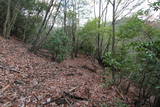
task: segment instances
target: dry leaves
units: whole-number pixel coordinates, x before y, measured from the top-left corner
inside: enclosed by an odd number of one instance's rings
[[[103,68],[99,66],[97,62],[93,62],[89,58],[85,56],[81,56],[78,58],[65,60],[65,61],[59,64],[54,62],[52,62],[48,59],[37,56],[27,50],[27,46],[20,42],[14,39],[10,40],[6,40],[0,37],[0,107],[33,107],[40,106],[49,99],[56,98],[60,97],[65,90],[67,92],[73,89],[72,93],[78,96],[89,99],[89,101],[74,101],[72,106],[77,107],[85,106],[88,107],[99,107],[99,104],[105,102],[109,103],[113,103],[115,97],[119,97],[117,93],[111,89],[104,89],[102,85],[102,81],[101,72],[103,72]],[[51,104],[45,105],[45,107],[57,107],[56,103],[49,103]],[[89,71],[91,69],[95,69],[96,64],[96,72]]]

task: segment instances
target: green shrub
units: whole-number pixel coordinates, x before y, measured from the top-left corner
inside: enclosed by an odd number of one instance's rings
[[[138,78],[133,80],[135,80],[143,86],[141,87],[147,87],[150,91],[151,92],[157,96],[158,95],[160,95],[159,93],[160,93],[159,89],[156,88],[160,86],[160,80],[159,82],[160,74],[160,54],[159,56],[160,50],[160,41],[156,41],[154,42],[147,42],[138,44],[135,48],[138,54],[137,57],[137,63],[139,63],[141,65],[139,69],[139,72],[135,73],[135,74],[137,77]]]
[[[71,47],[70,42],[71,44],[69,37],[65,35],[65,34],[62,29],[56,29],[58,30],[54,31],[53,36],[46,42],[45,47],[46,48],[52,53],[53,57],[53,59],[54,59],[59,62],[64,60],[67,56],[69,56],[71,51]]]

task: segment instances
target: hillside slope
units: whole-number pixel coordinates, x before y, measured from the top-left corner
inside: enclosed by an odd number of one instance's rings
[[[99,66],[97,62],[93,62],[90,58],[83,56],[78,57],[80,58],[70,59],[66,60],[59,64],[57,63],[41,57],[39,57],[28,51],[26,46],[22,43],[14,39],[10,40],[6,40],[0,37],[0,107],[19,107],[17,106],[25,107],[35,107],[41,105],[48,107],[57,107],[58,100],[54,101],[52,99],[60,99],[59,102],[62,103],[68,103],[66,104],[58,104],[61,105],[72,105],[75,107],[85,106],[88,107],[99,107],[102,103],[106,102],[112,104],[114,98],[119,97],[117,93],[110,88],[106,89],[103,88],[103,84],[102,77],[103,68]],[[64,91],[72,95],[87,99],[88,100],[82,100],[71,97],[66,95],[64,97]]]

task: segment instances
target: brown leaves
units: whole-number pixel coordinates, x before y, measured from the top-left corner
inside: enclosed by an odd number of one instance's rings
[[[49,60],[45,58],[39,57],[31,53],[27,50],[27,46],[20,42],[13,39],[11,40],[6,40],[0,37],[0,60],[1,64],[0,69],[0,93],[4,93],[0,95],[1,102],[0,100],[0,106],[4,107],[5,106],[10,107],[8,106],[13,106],[17,107],[18,106],[35,107],[40,105],[48,99],[57,98],[61,97],[63,92],[68,92],[72,90],[72,95],[78,96],[80,97],[89,99],[89,101],[73,101],[73,105],[77,107],[82,106],[93,107],[94,104],[98,107],[98,104],[105,102],[113,102],[114,97],[118,97],[117,93],[111,89],[104,89],[102,86],[102,82],[101,75],[103,68],[99,66],[97,62],[94,62],[95,67],[92,62],[89,58],[85,56],[81,56],[78,58],[65,60],[63,63],[58,64]],[[57,107],[56,103],[52,103],[45,106],[48,106]],[[97,72],[92,72],[95,68]]]

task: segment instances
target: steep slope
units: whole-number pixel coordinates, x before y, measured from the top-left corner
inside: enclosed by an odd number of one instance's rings
[[[106,102],[112,104],[114,98],[119,97],[119,96],[116,92],[109,88],[104,90],[103,86],[102,75],[99,75],[103,72],[103,68],[95,61],[92,61],[91,58],[85,56],[81,56],[78,58],[65,60],[65,61],[59,64],[57,63],[41,57],[39,57],[28,51],[26,45],[14,39],[10,40],[6,40],[0,37],[0,107],[19,107],[17,106],[26,107],[34,107],[45,104],[45,107],[55,107],[59,106],[51,99],[56,99],[64,97],[67,104],[65,105],[73,105],[76,107],[84,106],[91,107],[96,106],[94,107],[99,107],[102,103]],[[69,96],[64,96],[64,91],[72,95],[88,99],[86,100],[80,100],[72,98]],[[64,102],[60,100],[60,102]]]

